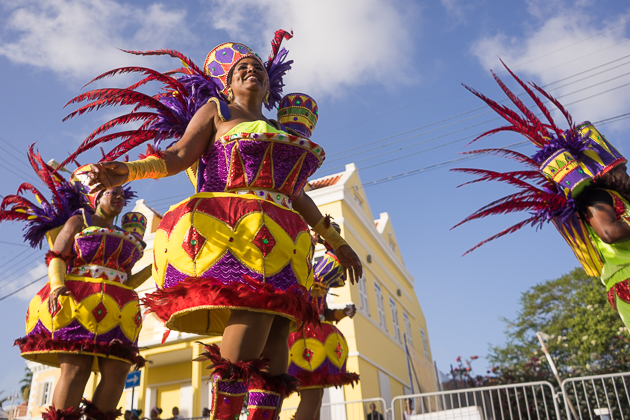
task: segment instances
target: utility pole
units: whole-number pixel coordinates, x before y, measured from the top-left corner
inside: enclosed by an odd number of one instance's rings
[[[549,335],[539,331],[536,335],[541,345],[541,347],[550,366],[552,371],[558,382],[560,389],[562,389],[562,381],[556,368],[555,364],[552,359],[547,348],[544,340],[550,338]],[[572,414],[575,419],[579,418],[575,409],[571,401],[567,398],[566,402],[569,407]]]

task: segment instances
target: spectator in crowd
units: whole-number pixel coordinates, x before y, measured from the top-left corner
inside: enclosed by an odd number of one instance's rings
[[[132,416],[132,414],[130,410],[126,410],[124,413],[124,420],[131,420]]]
[[[403,412],[404,420],[410,420],[410,419],[412,415],[416,415],[416,411],[413,407],[413,400],[410,398],[406,399],[405,400],[405,408]]]
[[[175,406],[172,408],[172,416],[170,420],[183,420],[183,416],[180,415],[179,407]]]
[[[210,416],[210,409],[206,407],[202,409],[202,417],[205,418],[209,418]]]
[[[157,407],[153,407],[150,412],[150,419],[153,420],[161,420],[160,414],[161,415],[163,411],[162,409]]]
[[[383,420],[383,415],[376,410],[376,406],[375,403],[371,403],[370,406],[370,411],[366,416],[366,420]]]

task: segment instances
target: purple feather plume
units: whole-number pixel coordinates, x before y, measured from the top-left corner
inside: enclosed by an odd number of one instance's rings
[[[282,91],[284,86],[283,79],[287,71],[291,70],[291,66],[294,60],[284,61],[288,53],[289,52],[283,47],[278,54],[274,57],[273,61],[268,62],[269,92],[268,102],[264,105],[269,111],[277,107],[282,98]]]

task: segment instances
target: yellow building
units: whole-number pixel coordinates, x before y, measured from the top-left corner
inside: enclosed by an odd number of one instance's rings
[[[349,164],[344,172],[311,181],[306,190],[324,214],[330,214],[341,227],[343,236],[359,255],[364,265],[364,276],[358,285],[349,285],[333,291],[336,296],[329,295],[329,308],[341,308],[350,303],[356,303],[357,313],[353,319],[344,318],[338,325],[348,341],[349,349],[348,370],[361,374],[359,386],[327,389],[323,402],[339,402],[381,397],[389,403],[393,397],[404,394],[437,391],[426,323],[413,288],[413,278],[404,265],[388,213],[380,213],[378,220],[373,217],[355,165]],[[134,391],[133,407],[142,409],[145,416],[154,405],[163,409],[162,419],[170,418],[172,407],[178,406],[183,417],[196,417],[201,415],[202,407],[209,407],[210,395],[207,364],[191,361],[204,350],[199,341],[206,343],[220,343],[220,337],[205,337],[172,331],[162,345],[165,331],[163,324],[153,315],[144,316],[143,329],[138,343],[148,363],[142,370],[140,385]],[[31,368],[35,371],[28,411],[32,417],[38,417],[52,394],[59,370],[40,366]],[[147,251],[134,270],[138,270],[151,263],[154,233],[162,217],[139,199],[134,210],[142,212],[149,219],[145,239]],[[124,410],[132,407],[131,388],[123,393],[120,403]],[[137,289],[140,296],[154,290],[154,284],[150,279]],[[283,407],[296,407],[299,400],[294,395],[283,403]],[[93,374],[84,395],[90,396],[97,381]],[[326,250],[319,244],[314,257],[320,258]]]

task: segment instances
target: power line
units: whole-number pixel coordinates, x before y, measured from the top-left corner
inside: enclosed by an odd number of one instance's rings
[[[478,155],[470,155],[446,161],[420,168],[405,172],[368,182],[363,184],[364,188],[378,184],[392,181],[425,172],[455,163],[461,161],[475,159],[483,156]],[[594,122],[593,124],[597,124],[601,126],[619,119],[628,118],[630,117],[630,112]],[[502,148],[509,148],[511,147],[516,148],[532,143],[527,141],[520,142],[505,146]]]
[[[417,137],[444,128],[487,114],[491,112],[487,107],[483,106],[441,120],[436,122],[428,123],[410,130],[366,143],[340,152],[335,154],[333,159],[329,159],[328,163],[345,160],[349,157],[380,149],[384,147]],[[365,149],[366,146],[381,143],[387,140],[425,128],[469,114],[486,108],[487,111],[472,117],[466,119],[453,122],[440,127],[400,139],[386,143],[376,147]],[[625,73],[624,75],[614,77],[556,97],[560,98],[589,89],[619,78],[629,74]],[[549,89],[551,92],[571,85],[610,71],[612,69],[607,69],[569,83]],[[405,148],[411,147],[418,144],[426,143],[427,139],[404,147]],[[528,98],[527,93],[522,93],[516,96]],[[510,100],[506,98],[497,102],[501,104]],[[545,88],[558,82],[557,80],[544,86]],[[603,66],[600,65],[585,71],[587,72]],[[559,80],[567,80],[576,76],[573,75]],[[381,155],[377,155],[363,160],[370,160]],[[619,59],[615,59],[605,64],[619,61]],[[617,68],[630,63],[630,62],[614,67]],[[348,154],[349,151],[361,150],[356,152]],[[440,138],[444,136],[438,136],[431,139]],[[616,87],[619,88],[626,85]],[[393,152],[385,152],[388,154]],[[577,74],[583,74],[583,72]]]
[[[367,122],[372,121],[377,118],[394,113],[399,111],[439,97],[441,97],[460,89],[458,88],[452,88],[432,96],[420,100],[384,113],[378,114],[366,119],[322,133],[318,137],[320,138],[342,130],[348,128]],[[630,18],[615,26],[603,30],[573,43],[564,46],[548,53],[534,58],[530,60],[519,63],[510,67],[517,69],[524,65],[556,53],[586,41],[594,37],[626,25],[630,20]],[[553,69],[567,65],[572,62],[581,60],[586,57],[600,53],[607,49],[629,41],[628,39],[625,39],[593,52],[576,57],[572,60],[564,61],[559,65],[553,66],[541,71],[542,74]],[[481,80],[486,80],[486,78],[478,78],[470,83],[474,83]]]
[[[17,243],[13,242],[5,241],[0,240],[0,243],[15,246],[31,248],[29,247],[31,246],[23,243]]]
[[[44,279],[47,278],[47,274],[43,276],[36,279],[8,294],[2,297],[0,297],[0,301],[2,301],[8,298],[25,289],[31,285]]]
[[[496,117],[481,123],[474,124],[452,132],[436,136],[407,145],[394,150],[383,152],[354,162],[362,162],[382,157],[384,155],[394,153],[425,143],[456,133],[499,119],[499,117]],[[569,106],[622,88],[629,85],[630,82],[615,87],[577,100],[564,105]],[[591,85],[562,95],[558,95],[557,98],[562,98],[601,85],[610,81],[626,75],[630,73],[626,74],[600,82]],[[387,144],[389,145],[401,142],[425,134],[425,131]],[[441,147],[437,146],[431,148],[422,150],[414,153],[405,155],[403,158],[409,157],[415,155]],[[387,146],[383,145],[377,148],[373,148],[360,152],[349,155],[352,156],[364,153]],[[389,160],[384,162],[371,165],[369,167],[379,166],[381,164],[393,162]],[[328,169],[332,171],[342,168],[339,165]],[[565,87],[583,80],[582,79],[562,86]],[[344,156],[331,161],[337,161],[348,157]],[[490,112],[488,111],[473,117],[475,118]],[[506,102],[509,99],[504,99],[498,103]],[[445,126],[446,127],[456,124],[456,122]],[[600,74],[600,72],[590,77]],[[452,144],[457,141],[447,143]],[[522,93],[520,96],[526,95]],[[560,87],[552,89],[555,90]]]

